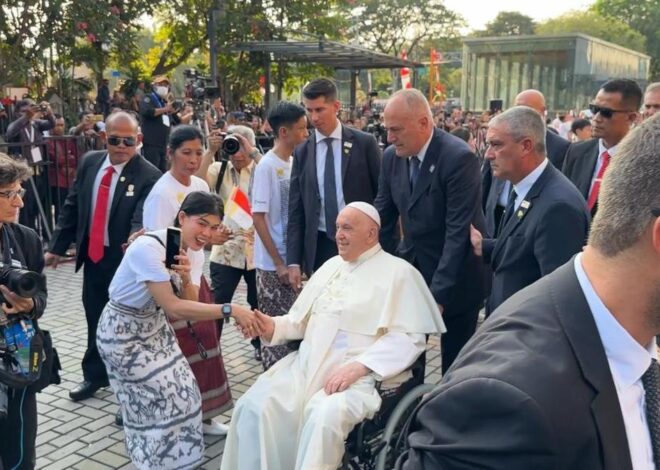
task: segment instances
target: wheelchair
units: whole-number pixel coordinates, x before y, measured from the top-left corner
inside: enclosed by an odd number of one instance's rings
[[[359,424],[352,430],[345,442],[345,452],[340,470],[390,470],[394,467],[397,457],[407,449],[407,442],[406,435],[402,431],[414,409],[420,402],[423,396],[433,390],[436,385],[424,383],[426,358],[425,352],[416,361],[411,368],[412,377],[397,387],[385,389],[381,388],[382,384],[377,382],[377,388],[382,400],[381,407],[374,417]]]

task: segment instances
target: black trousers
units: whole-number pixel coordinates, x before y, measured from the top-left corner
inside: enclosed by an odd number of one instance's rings
[[[167,171],[167,161],[166,148],[158,146],[144,144],[142,151],[143,155],[148,161],[161,170],[163,173]]]
[[[108,290],[112,279],[121,261],[121,250],[106,247],[104,256],[98,263],[94,263],[86,257],[86,253],[81,254],[85,257],[83,278],[82,297],[87,323],[87,348],[82,361],[82,367],[84,379],[96,384],[106,385],[108,381],[107,372],[104,364],[100,357],[96,343],[96,335],[98,323],[103,310],[109,299]],[[83,250],[87,249],[85,243]]]
[[[443,313],[443,319],[447,329],[447,333],[443,334],[441,340],[442,368],[443,375],[453,363],[464,345],[465,345],[475,332],[480,308],[478,305],[473,307],[465,308],[459,311],[452,311],[449,309]]]
[[[336,242],[328,238],[326,232],[318,231],[317,234],[317,244],[314,265],[314,271],[318,270],[326,261],[335,256],[338,255],[338,251],[337,247]]]
[[[7,470],[15,467],[21,470],[31,470],[35,468],[36,460],[35,445],[37,430],[37,403],[35,391],[8,389],[8,413],[6,419],[0,421],[0,468]],[[22,454],[21,451],[21,441],[22,443]]]
[[[212,262],[210,264],[210,272],[215,304],[231,303],[233,297],[241,278],[244,279],[247,285],[247,301],[252,309],[258,309],[256,278],[256,269],[249,270],[232,267]],[[257,337],[250,341],[255,348],[260,348],[260,339]],[[220,329],[225,321],[220,321]]]

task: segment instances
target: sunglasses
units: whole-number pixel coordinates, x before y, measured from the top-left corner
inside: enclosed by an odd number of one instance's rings
[[[26,189],[22,188],[15,190],[0,191],[0,197],[1,197],[12,200],[18,196],[18,197],[23,198],[26,192]]]
[[[135,146],[137,139],[134,137],[126,137],[110,136],[107,138],[107,142],[109,145],[116,146],[120,145],[122,142],[124,146],[129,147]]]
[[[652,214],[657,217],[660,217],[660,207],[658,208],[656,208],[652,209]]]
[[[609,119],[613,117],[614,113],[628,113],[633,111],[625,110],[621,110],[613,109],[605,107],[601,107],[593,104],[589,104],[589,109],[594,116],[599,113],[604,118]]]

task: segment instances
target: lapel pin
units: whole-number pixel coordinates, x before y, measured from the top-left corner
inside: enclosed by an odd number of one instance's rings
[[[432,173],[433,173],[435,169],[435,165],[431,165],[429,169],[429,172]]]
[[[527,200],[523,200],[521,203],[521,207],[524,209],[528,209],[530,206],[530,202]]]
[[[126,180],[125,176],[121,176],[120,178],[120,182],[124,182]]]
[[[129,184],[127,190],[126,195],[127,197],[131,197],[134,196],[134,186],[133,184]]]
[[[353,145],[352,142],[346,141],[344,143],[344,147],[348,148],[348,149],[352,148]]]

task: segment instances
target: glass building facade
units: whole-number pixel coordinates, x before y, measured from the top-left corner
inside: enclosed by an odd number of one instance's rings
[[[505,108],[509,107],[515,97],[520,91],[530,88],[538,89],[545,95],[547,108],[551,112],[586,108],[604,82],[612,78],[628,78],[636,80],[642,88],[646,87],[649,70],[650,56],[598,39],[581,34],[563,34],[551,36],[529,36],[474,38],[465,39],[463,47],[463,71],[461,97],[463,109],[477,111],[489,109],[491,100],[502,100]]]

